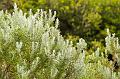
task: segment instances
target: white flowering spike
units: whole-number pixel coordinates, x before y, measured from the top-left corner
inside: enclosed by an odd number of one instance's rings
[[[100,52],[98,47],[96,51],[95,50],[96,57],[99,57]]]
[[[14,11],[17,11],[18,10],[17,5],[15,2],[14,7]]]
[[[84,39],[80,38],[82,39],[79,39],[79,43],[77,43],[77,46],[78,50],[82,50],[86,48],[87,44]]]
[[[58,28],[59,24],[59,19],[57,17],[55,27]]]
[[[16,47],[18,52],[20,52],[22,47],[22,44],[24,43],[20,42],[16,42]]]

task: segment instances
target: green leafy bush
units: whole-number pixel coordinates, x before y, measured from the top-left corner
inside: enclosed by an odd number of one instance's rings
[[[60,28],[62,34],[65,35],[69,33],[73,35],[73,36],[76,35],[81,37],[88,41],[92,41],[96,39],[99,41],[104,41],[104,39],[106,35],[106,28],[110,28],[111,33],[112,32],[116,32],[116,35],[119,36],[120,36],[120,31],[119,33],[120,27],[119,29],[120,24],[119,20],[120,8],[120,0],[29,0],[31,1],[25,0],[12,0],[17,3],[20,8],[25,11],[29,10],[29,8],[32,8],[35,12],[37,8],[41,8],[46,10],[51,9],[57,11],[57,17],[59,18],[61,27]]]
[[[60,35],[60,31],[58,29],[59,24],[59,20],[55,19],[56,15],[56,12],[52,13],[50,9],[49,12],[47,12],[42,10],[38,10],[34,15],[31,10],[30,10],[28,14],[22,12],[22,10],[18,9],[16,5],[14,7],[14,11],[13,13],[9,13],[6,11],[0,11],[0,78],[3,79],[108,79],[112,78],[113,79],[119,79],[120,77],[120,72],[118,71],[114,72],[114,65],[109,62],[107,58],[107,54],[111,53],[112,54],[114,53],[109,51],[111,47],[113,44],[115,51],[117,51],[118,51],[120,47],[118,42],[118,38],[115,38],[115,36],[110,34],[106,37],[106,49],[105,53],[99,51],[99,47],[94,53],[90,54],[86,50],[87,44],[84,39],[80,38],[78,43],[74,47],[72,41],[66,40]],[[116,52],[116,54],[120,53]]]

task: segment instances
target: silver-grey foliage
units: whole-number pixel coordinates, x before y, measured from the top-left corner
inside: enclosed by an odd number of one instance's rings
[[[52,12],[50,9],[49,12],[47,12],[42,10],[38,10],[34,15],[31,10],[30,10],[28,14],[22,12],[22,10],[19,10],[15,4],[14,8],[14,12],[11,14],[6,11],[7,12],[0,11],[0,78],[5,79],[112,79],[119,79],[118,75],[119,75],[120,75],[119,71],[117,76],[117,74],[116,73],[112,71],[110,67],[107,65],[109,65],[107,59],[103,54],[103,53],[99,51],[99,48],[94,52],[90,55],[86,55],[87,51],[85,50],[87,46],[87,44],[84,39],[81,38],[77,44],[76,43],[76,47],[74,47],[72,41],[66,40],[60,35],[60,31],[58,29],[59,24],[59,20],[55,19],[56,15],[56,12]],[[111,44],[110,41],[112,41],[116,43],[114,45],[118,47],[113,49],[118,50],[119,46],[116,37],[114,41],[114,36],[112,37],[111,38],[108,34],[108,37],[106,37],[106,54],[110,49],[109,44]]]

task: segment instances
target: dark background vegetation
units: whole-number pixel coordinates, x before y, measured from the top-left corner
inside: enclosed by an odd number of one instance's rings
[[[56,11],[57,13],[57,17],[58,17],[60,21],[60,25],[59,30],[60,28],[61,33],[65,38],[74,41],[72,42],[76,42],[79,38],[83,38],[88,42],[88,46],[93,46],[93,48],[95,48],[99,46],[103,46],[104,39],[106,36],[106,29],[109,28],[111,33],[116,33],[116,36],[120,37],[120,0],[0,0],[0,9],[6,10],[7,8],[11,13],[13,8],[14,3],[16,3],[20,9],[21,9],[25,12],[29,11],[29,9],[32,9],[34,13],[37,9],[43,9],[49,11],[47,10],[52,9],[52,11]]]

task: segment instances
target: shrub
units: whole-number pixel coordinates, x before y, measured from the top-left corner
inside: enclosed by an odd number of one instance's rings
[[[59,20],[54,18],[56,17],[56,12],[55,11],[53,15],[50,9],[49,12],[47,12],[42,10],[38,10],[34,15],[31,10],[30,10],[28,14],[22,12],[22,10],[18,9],[16,5],[14,7],[14,12],[11,14],[6,11],[5,12],[1,11],[0,12],[0,78],[5,79],[111,79],[109,78],[118,79],[120,74],[118,71],[117,73],[112,70],[114,67],[108,62],[107,58],[107,54],[109,50],[109,44],[113,44],[115,48],[113,49],[117,49],[116,48],[115,46],[120,47],[114,36],[111,39],[110,33],[106,39],[106,50],[105,54],[99,51],[99,47],[95,52],[93,52],[90,56],[86,50],[87,44],[84,39],[81,38],[74,48],[72,41],[70,41],[63,39],[62,35],[60,35],[60,31],[57,29],[59,25]],[[113,41],[113,43],[109,42]]]
[[[120,24],[119,20],[120,16],[119,17],[120,11],[120,0],[101,0],[55,0],[29,0],[31,1],[25,0],[13,0],[13,2],[16,2],[21,9],[25,11],[26,11],[30,8],[32,8],[35,12],[37,8],[43,8],[47,10],[50,8],[50,9],[58,11],[57,12],[57,17],[59,18],[61,27],[60,27],[62,35],[66,34],[65,35],[69,33],[73,35],[77,35],[85,39],[89,41],[94,41],[92,40],[96,39],[100,41],[104,41],[106,31],[104,30],[109,27],[111,32],[116,32],[116,35],[120,35],[119,29]]]

